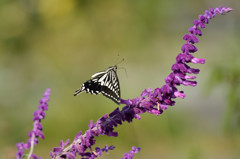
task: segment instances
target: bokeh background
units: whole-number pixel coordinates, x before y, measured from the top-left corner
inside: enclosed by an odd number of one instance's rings
[[[46,139],[41,141],[35,148],[34,153],[45,158],[49,158],[49,152],[55,147],[59,145],[60,140],[72,139],[80,130],[85,131],[90,120],[95,121],[103,115],[112,111],[118,106],[114,103],[101,95],[95,96],[83,94],[74,98],[73,93],[94,73],[116,64],[120,58],[126,59],[118,66],[127,69],[127,76],[123,68],[118,70],[123,100],[138,97],[143,89],[161,87],[164,83],[164,78],[170,73],[170,69],[183,43],[182,37],[192,25],[192,21],[210,7],[227,6],[234,8],[232,12],[224,16],[216,16],[207,26],[197,46],[199,50],[195,57],[206,58],[207,64],[193,66],[202,70],[197,78],[198,83],[197,87],[180,87],[187,95],[185,99],[176,99],[176,105],[171,107],[159,116],[144,114],[141,120],[136,120],[132,123],[125,123],[116,129],[119,133],[119,137],[115,138],[106,136],[97,138],[97,145],[102,147],[106,144],[116,146],[115,150],[101,158],[112,159],[123,157],[123,153],[129,151],[133,145],[143,148],[136,158],[141,159],[151,158],[156,159],[240,159],[240,91],[239,87],[240,79],[240,5],[239,0],[146,0],[103,0],[99,1],[79,0],[0,0],[0,7],[0,146],[0,159],[14,158],[16,151],[15,143],[27,141],[27,134],[32,128],[32,114],[37,108],[38,102],[46,88],[52,88],[52,93],[46,118],[42,121]]]

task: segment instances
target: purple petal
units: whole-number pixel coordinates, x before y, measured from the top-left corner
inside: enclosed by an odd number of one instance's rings
[[[183,93],[177,92],[176,92],[174,92],[174,95],[177,97],[179,97],[183,99],[187,96]]]
[[[205,63],[205,59],[203,57],[202,59],[198,58],[193,58],[191,61],[192,63],[197,64],[204,64]]]

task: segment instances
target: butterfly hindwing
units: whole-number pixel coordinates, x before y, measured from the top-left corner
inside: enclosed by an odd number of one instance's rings
[[[102,71],[94,74],[91,79],[82,84],[81,88],[76,91],[74,95],[75,96],[84,91],[86,91],[86,93],[94,94],[98,94],[101,93],[106,97],[113,100],[115,103],[120,104],[120,90],[119,81],[116,72],[117,67],[115,66],[111,67],[109,67],[106,71]]]
[[[118,104],[120,104],[120,88],[118,78],[116,72],[117,71],[112,70],[108,72],[106,79],[101,88],[101,93],[108,98],[112,99],[112,100]]]

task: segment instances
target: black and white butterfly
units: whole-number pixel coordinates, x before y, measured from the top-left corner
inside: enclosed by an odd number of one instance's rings
[[[98,72],[93,75],[92,75],[91,79],[82,84],[82,86],[77,90],[76,91],[74,95],[75,96],[79,94],[84,91],[86,91],[86,93],[94,94],[96,95],[101,93],[106,97],[114,101],[115,103],[120,104],[120,97],[121,99],[120,92],[120,87],[118,77],[116,71],[117,71],[117,67],[116,65],[108,68],[104,71]]]

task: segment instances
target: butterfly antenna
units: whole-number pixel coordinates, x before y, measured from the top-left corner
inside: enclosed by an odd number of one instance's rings
[[[117,62],[116,66],[117,65],[124,61],[124,58],[121,58],[123,59],[118,62]]]
[[[123,69],[125,72],[126,77],[128,78],[128,76],[127,71],[125,67],[118,67],[118,69]]]
[[[119,51],[117,49],[113,52],[117,54],[117,59],[115,59],[115,63],[117,63],[119,61],[120,57],[119,53],[116,53]]]

